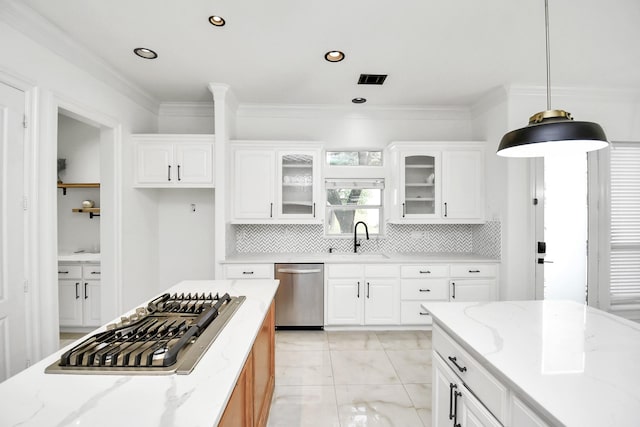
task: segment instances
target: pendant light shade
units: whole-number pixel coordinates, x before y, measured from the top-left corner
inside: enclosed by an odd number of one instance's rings
[[[548,0],[545,1],[546,66],[547,70],[547,109],[530,117],[528,126],[509,132],[503,136],[498,149],[497,154],[504,157],[541,157],[560,154],[583,153],[600,149],[608,146],[606,136],[601,126],[596,123],[588,122],[574,121],[570,114],[563,110],[551,110],[551,104],[549,19]]]
[[[583,153],[604,148],[608,145],[605,134],[601,126],[594,122],[573,121],[569,113],[562,110],[548,110],[530,117],[529,126],[509,132],[502,137],[497,154],[504,157],[538,157],[576,153]]]

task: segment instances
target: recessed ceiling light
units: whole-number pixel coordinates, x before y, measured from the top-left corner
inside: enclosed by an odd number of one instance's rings
[[[226,22],[221,16],[214,15],[209,17],[209,21],[212,25],[217,26],[224,26]]]
[[[342,61],[345,57],[344,53],[340,51],[334,50],[335,51],[330,51],[325,54],[325,59],[330,62],[338,62]]]
[[[135,47],[134,52],[136,55],[145,59],[156,59],[159,55],[154,51],[150,49],[146,48],[136,48]]]
[[[357,97],[357,98],[352,99],[352,103],[359,104],[365,103],[367,101],[366,99],[361,97]]]

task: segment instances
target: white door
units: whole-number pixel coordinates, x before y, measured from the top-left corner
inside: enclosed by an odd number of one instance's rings
[[[232,197],[234,209],[233,217],[239,219],[270,219],[274,217],[277,208],[274,204],[275,180],[275,154],[273,150],[264,150],[244,149],[235,151],[234,158],[234,176]]]
[[[101,314],[100,281],[90,280],[83,283],[83,298],[84,298],[82,307],[83,311],[82,316],[84,326],[99,326],[102,324],[101,319]]]
[[[398,293],[399,285],[397,280],[389,279],[365,279],[364,295],[365,307],[365,324],[372,325],[379,324],[390,325],[399,323],[399,297]]]
[[[308,151],[304,152],[279,152],[278,157],[279,173],[278,178],[279,200],[280,200],[278,213],[279,217],[309,219],[317,218],[316,193],[319,186],[318,162],[316,153]]]
[[[442,217],[452,219],[475,219],[484,217],[482,202],[483,198],[483,188],[482,151],[444,151],[442,161]]]
[[[81,326],[83,323],[83,296],[82,281],[79,279],[75,280],[58,280],[58,290],[59,318],[60,326]]]
[[[582,154],[573,156],[549,157],[537,160],[535,181],[536,185],[535,204],[536,224],[536,243],[534,260],[536,267],[536,299],[568,299],[584,304],[587,300],[587,252],[588,230],[588,211],[587,156]]]
[[[459,393],[457,382],[457,378],[448,366],[442,360],[438,355],[434,354],[432,362],[433,366],[432,406],[432,416],[433,426],[453,426],[453,414],[454,410],[453,403],[454,393]]]
[[[137,144],[137,181],[140,183],[168,183],[177,182],[177,171],[172,170],[173,160],[173,144],[169,143],[154,143],[142,142]]]
[[[24,132],[23,121],[25,110],[25,96],[24,92],[1,83],[0,85],[0,243],[0,382],[26,367],[27,355],[25,319],[26,308],[24,287],[26,266],[25,261],[25,212],[23,208],[24,198],[24,176],[25,172],[24,151]]]
[[[328,305],[327,323],[334,325],[357,325],[362,324],[362,299],[364,296],[364,284],[362,280],[352,279],[332,279],[328,281],[328,298],[327,307]]]
[[[426,152],[424,153],[403,153],[401,156],[401,178],[400,189],[401,211],[400,215],[401,219],[417,219],[440,218],[440,157],[439,153],[433,152]]]
[[[457,421],[459,422],[461,427],[502,427],[502,425],[474,396],[461,382],[462,395],[459,396],[458,403]],[[523,427],[518,424],[514,424],[514,426]]]
[[[495,294],[497,286],[495,280],[491,279],[458,279],[450,281],[450,293],[451,301],[455,301],[460,302],[467,301],[471,302],[476,301],[494,301],[496,298]]]
[[[176,179],[178,183],[203,183],[201,184],[213,183],[213,170],[212,166],[213,156],[213,145],[209,143],[180,143],[175,145],[176,163]]]

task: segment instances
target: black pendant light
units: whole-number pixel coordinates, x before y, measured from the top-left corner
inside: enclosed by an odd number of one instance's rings
[[[605,148],[608,144],[604,130],[596,123],[590,122],[574,121],[570,114],[563,110],[551,110],[550,80],[550,56],[549,23],[548,0],[545,0],[546,61],[547,71],[547,110],[538,113],[530,117],[528,126],[509,132],[503,136],[496,154],[506,157],[541,157],[549,155],[584,152]]]

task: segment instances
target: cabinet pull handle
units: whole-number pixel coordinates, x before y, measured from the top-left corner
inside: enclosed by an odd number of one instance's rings
[[[84,284],[84,299],[88,299],[87,291],[87,287],[88,283],[86,281]]]
[[[454,416],[453,411],[453,397],[454,389],[458,388],[457,387],[457,385],[452,383],[450,383],[450,392],[449,419],[452,420]]]
[[[365,297],[370,298],[370,284],[369,282],[365,283],[367,284],[367,296]]]
[[[243,271],[242,274],[245,275],[253,275],[254,273],[254,271]]]
[[[270,216],[272,219],[273,215],[273,203],[270,203]]]
[[[316,203],[314,202],[312,206],[312,211],[314,219],[316,216]]]
[[[358,280],[357,285],[357,298],[360,298],[360,283]]]
[[[177,180],[180,181],[181,181],[180,172],[180,167],[182,166],[178,165],[177,166]]]
[[[458,397],[462,396],[462,392],[454,391],[454,402],[453,407],[454,405],[453,419],[453,423],[454,427],[461,427],[461,426],[457,421],[457,403]]]
[[[98,271],[93,271],[89,274],[96,275],[98,275],[102,273]]]
[[[469,273],[480,273],[480,270],[476,270],[478,269],[474,270],[468,270]]]
[[[460,372],[466,372],[467,370],[467,368],[466,367],[462,367],[457,363],[457,359],[456,357],[448,356],[448,358],[455,366]]]
[[[69,271],[58,271],[58,274],[69,274]]]
[[[419,312],[420,315],[429,315],[429,313],[427,312]]]
[[[444,217],[447,217],[448,213],[448,209],[447,202],[445,202],[444,205],[445,210]]]
[[[76,282],[75,285],[75,298],[78,299],[80,298],[79,293],[79,282]]]
[[[402,203],[402,216],[404,219],[405,215],[405,203]]]
[[[431,271],[429,270],[420,270],[419,273],[422,274],[431,274]]]
[[[419,289],[419,292],[431,292],[431,290],[429,289]]]
[[[168,181],[171,181],[171,165],[168,165]]]
[[[451,282],[452,288],[452,298],[455,299],[455,282]]]

